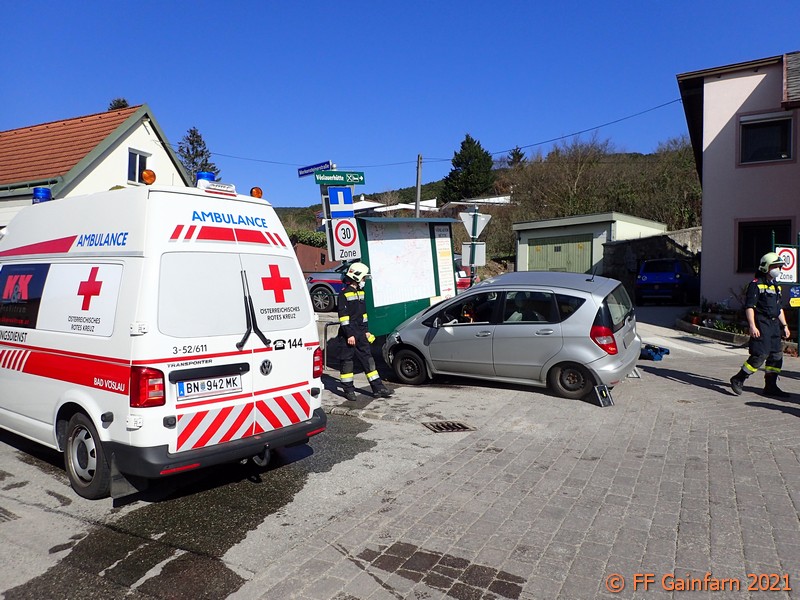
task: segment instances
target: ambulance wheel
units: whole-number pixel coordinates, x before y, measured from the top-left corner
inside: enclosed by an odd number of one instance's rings
[[[98,499],[108,497],[110,490],[111,472],[103,448],[96,430],[90,419],[82,413],[75,413],[68,423],[66,441],[64,453],[66,470],[72,487],[77,494],[88,499]]]
[[[560,396],[569,399],[579,399],[588,395],[592,390],[594,383],[591,374],[581,365],[574,363],[566,363],[555,366],[548,372],[548,383],[551,389]]]
[[[424,383],[427,379],[427,375],[425,363],[422,357],[416,351],[405,348],[395,352],[392,364],[394,372],[399,381],[406,384],[417,385]]]
[[[329,289],[322,287],[317,287],[312,289],[310,293],[313,306],[316,312],[328,312],[332,310],[334,305],[334,297]]]

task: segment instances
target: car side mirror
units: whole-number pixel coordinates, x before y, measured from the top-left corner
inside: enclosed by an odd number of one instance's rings
[[[441,318],[437,316],[433,320],[430,325],[433,328],[437,329],[441,327],[442,325]]]

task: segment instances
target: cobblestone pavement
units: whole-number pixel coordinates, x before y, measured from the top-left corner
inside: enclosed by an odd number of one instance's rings
[[[246,598],[327,600],[432,599],[746,598],[800,598],[800,490],[799,446],[800,384],[797,359],[787,357],[780,385],[793,396],[786,402],[760,396],[763,374],[752,376],[740,398],[730,393],[728,380],[744,360],[745,351],[686,337],[674,338],[656,328],[647,331],[654,341],[670,340],[672,352],[661,361],[639,362],[639,378],[631,378],[613,390],[614,406],[601,408],[588,402],[564,400],[537,390],[484,387],[485,396],[495,399],[490,414],[475,413],[476,430],[464,435],[436,460],[398,477],[395,483],[355,509],[342,513],[311,538],[293,548],[279,564],[270,565],[235,597]],[[417,388],[403,388],[378,408],[344,409],[330,392],[328,410],[350,410],[361,417],[422,419],[437,416],[438,406],[428,406]],[[762,589],[772,586],[780,591],[747,591],[749,584]],[[464,398],[459,403],[480,402],[480,397]]]

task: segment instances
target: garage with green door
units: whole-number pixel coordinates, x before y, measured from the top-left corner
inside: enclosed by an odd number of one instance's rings
[[[666,232],[666,225],[653,221],[615,212],[602,213],[516,223],[512,227],[516,235],[516,269],[523,271],[558,271],[603,274],[603,245],[608,242],[658,235]]]

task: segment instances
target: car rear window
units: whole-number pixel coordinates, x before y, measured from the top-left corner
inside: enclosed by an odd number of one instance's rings
[[[615,332],[622,328],[627,318],[634,310],[632,301],[626,290],[622,285],[618,285],[603,301],[606,306],[612,323],[612,330]]]

